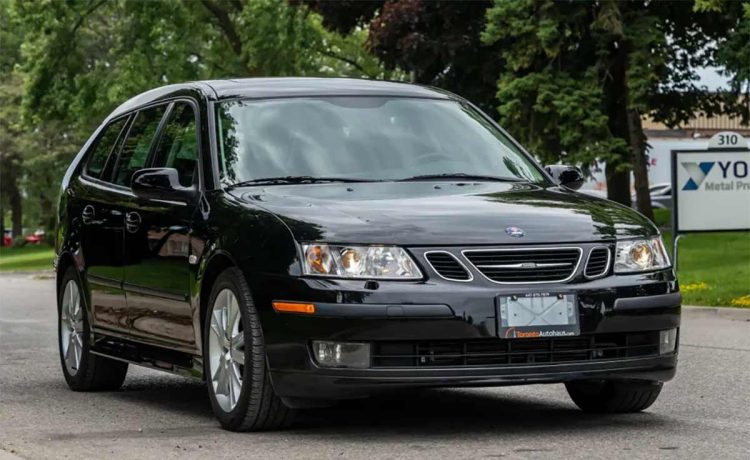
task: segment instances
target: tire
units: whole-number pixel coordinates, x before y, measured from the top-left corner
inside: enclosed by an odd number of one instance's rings
[[[58,342],[61,365],[64,377],[71,390],[76,391],[108,391],[117,390],[123,383],[127,373],[128,367],[127,363],[91,354],[90,349],[90,343],[91,331],[87,314],[86,299],[76,270],[71,265],[64,273],[58,294]],[[70,309],[66,306],[72,305]]]
[[[601,413],[630,413],[643,411],[649,407],[655,402],[661,391],[663,383],[656,381],[618,381],[606,380],[604,381],[572,381],[565,384],[569,395],[575,404],[583,411]]]
[[[257,312],[248,286],[240,270],[229,267],[219,275],[211,291],[203,328],[204,374],[213,411],[223,428],[233,431],[253,431],[276,430],[287,426],[291,422],[292,412],[275,393],[268,372],[263,334]],[[231,306],[232,302],[230,294],[234,296],[236,308]]]

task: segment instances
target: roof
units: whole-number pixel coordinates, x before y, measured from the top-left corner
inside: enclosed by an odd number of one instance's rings
[[[413,97],[448,98],[450,94],[440,90],[408,83],[376,80],[341,78],[248,78],[246,79],[214,80],[200,82],[212,87],[218,98],[232,98],[236,97],[257,98],[303,96],[366,95]]]
[[[376,80],[341,78],[307,78],[287,77],[285,78],[254,78],[198,81],[169,85],[153,89],[140,94],[121,104],[110,116],[111,118],[133,109],[185,91],[200,91],[208,97],[214,99],[247,98],[265,98],[311,96],[384,96],[434,98],[446,99],[456,97],[448,92],[435,88],[399,82]]]

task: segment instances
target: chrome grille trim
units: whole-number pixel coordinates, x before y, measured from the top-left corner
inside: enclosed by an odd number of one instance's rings
[[[595,246],[590,249],[583,270],[583,274],[585,278],[591,280],[600,278],[605,276],[608,274],[612,260],[612,252],[608,246]],[[599,249],[604,249],[607,254],[607,260],[604,269],[601,273],[594,275],[589,275],[585,272],[587,272],[590,259],[593,252]]]
[[[431,251],[427,251],[423,253],[423,257],[432,270],[436,274],[441,278],[448,281],[457,282],[464,282],[464,283],[473,281],[474,279],[472,272],[461,260],[449,251],[441,250],[433,250]],[[446,277],[441,274],[432,264],[427,255],[434,253],[445,254],[449,256],[454,260],[464,269],[468,276],[468,279],[458,279]]]
[[[582,247],[570,246],[538,247],[497,248],[465,249],[460,252],[471,266],[477,270],[485,279],[493,283],[505,285],[522,284],[542,284],[561,283],[569,281],[575,277],[578,272],[581,265],[583,251]],[[515,281],[497,281],[492,279],[486,275],[479,265],[475,265],[467,255],[475,252],[495,253],[521,251],[554,251],[556,250],[574,250],[578,252],[578,256],[575,265],[568,276],[562,279],[558,279],[539,281],[525,281],[521,280]],[[491,265],[482,264],[481,266],[488,268],[494,267]],[[504,268],[516,268],[514,267],[501,267]],[[518,264],[509,264],[513,266]]]

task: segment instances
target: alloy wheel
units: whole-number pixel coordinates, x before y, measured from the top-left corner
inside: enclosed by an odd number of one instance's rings
[[[67,371],[72,376],[76,375],[81,364],[83,349],[84,332],[83,317],[83,310],[81,307],[81,298],[77,283],[73,280],[69,280],[66,284],[62,299],[60,325],[60,331],[61,349]]]
[[[214,303],[210,320],[210,332],[208,340],[209,368],[209,373],[214,394],[221,409],[227,413],[232,411],[237,404],[242,388],[242,379],[244,364],[244,339],[241,315],[238,301],[231,289],[223,289],[216,297]]]

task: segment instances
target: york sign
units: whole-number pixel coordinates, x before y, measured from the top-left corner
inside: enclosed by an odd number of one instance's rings
[[[744,138],[735,133],[720,133],[722,140],[716,135],[709,144],[715,150],[701,151],[673,151],[673,181],[675,221],[677,232],[744,230],[750,229],[750,151]],[[724,147],[727,142],[732,145]]]

